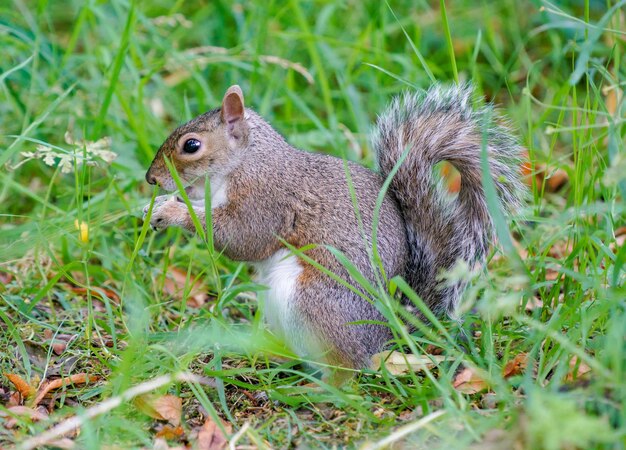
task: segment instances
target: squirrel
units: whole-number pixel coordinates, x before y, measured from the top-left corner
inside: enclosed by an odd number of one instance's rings
[[[380,206],[377,233],[377,250],[387,280],[400,274],[435,314],[452,314],[459,303],[466,281],[443,281],[441,275],[461,260],[471,265],[483,263],[495,235],[482,183],[481,150],[487,145],[489,171],[503,208],[509,212],[521,204],[523,185],[521,179],[521,148],[505,125],[496,124],[491,103],[474,109],[470,85],[447,87],[437,84],[424,91],[407,93],[395,99],[379,118],[372,138],[379,170],[372,171],[358,164],[328,155],[307,152],[294,148],[258,114],[245,106],[242,90],[235,84],[226,91],[220,108],[214,109],[177,128],[162,144],[145,176],[148,183],[173,192],[177,187],[164,159],[169,159],[177,171],[201,223],[206,227],[204,204],[205,177],[209,177],[214,247],[233,260],[251,262],[258,272],[260,283],[266,286],[265,314],[267,323],[297,354],[322,361],[328,365],[357,369],[368,367],[374,354],[380,352],[393,337],[373,299],[366,299],[347,269],[328,248],[338,249],[370,282],[375,282],[381,268],[370,262],[377,197],[387,177],[402,159]],[[174,226],[196,231],[186,204],[177,196],[158,196],[149,221],[154,230]],[[433,173],[435,164],[444,161],[451,163],[461,175],[461,187],[455,199],[443,192]],[[358,288],[352,290],[309,263],[314,261]],[[289,247],[304,248],[300,256]]]

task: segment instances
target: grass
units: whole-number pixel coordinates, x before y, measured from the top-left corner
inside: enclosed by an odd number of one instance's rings
[[[551,4],[538,1],[456,2],[365,1],[209,2],[201,7],[180,1],[46,2],[17,0],[0,5],[0,254],[0,372],[18,375],[34,386],[47,379],[81,373],[99,376],[99,382],[65,387],[43,403],[51,416],[38,422],[22,415],[12,428],[0,427],[0,447],[19,445],[61,421],[113,398],[121,404],[84,422],[73,439],[79,448],[152,448],[159,425],[130,399],[134,389],[160,376],[189,372],[210,378],[210,385],[170,378],[152,392],[182,397],[185,437],[208,416],[232,424],[231,436],[243,429],[237,444],[263,448],[362,446],[375,449],[395,442],[398,448],[626,448],[626,307],[624,226],[625,162],[625,2],[580,0]],[[176,230],[153,234],[141,220],[141,209],[154,193],[142,178],[157,148],[175,126],[217,105],[229,84],[241,84],[248,102],[296,146],[373,164],[367,135],[376,114],[402,89],[428,87],[432,78],[444,82],[471,80],[481,94],[497,103],[527,148],[533,169],[551,179],[568,178],[559,190],[533,176],[528,205],[511,229],[518,246],[495,252],[486,271],[465,294],[463,323],[446,320],[408,334],[400,324],[411,319],[390,314],[400,347],[422,355],[435,351],[449,358],[435,369],[397,376],[387,371],[364,371],[341,390],[321,383],[264,330],[254,293],[259,291],[247,266],[221,258],[200,239]],[[452,386],[461,367],[470,367],[491,387],[486,391],[466,395]],[[107,164],[91,143],[107,137],[118,158]],[[506,378],[502,370],[524,352],[529,368]],[[182,275],[183,293],[174,293],[164,274],[174,266]],[[193,279],[210,295],[204,307],[194,305]],[[13,386],[3,376],[1,405],[6,405]],[[58,355],[51,344],[60,340],[67,344]],[[309,381],[322,384],[318,391],[301,386]],[[6,406],[0,406],[0,421],[7,425]],[[49,149],[26,156],[42,144]],[[279,362],[269,354],[285,354]]]

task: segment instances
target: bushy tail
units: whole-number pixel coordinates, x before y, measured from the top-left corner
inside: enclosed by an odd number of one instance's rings
[[[381,174],[386,178],[407,149],[408,153],[390,185],[404,215],[411,252],[407,281],[434,312],[453,312],[465,285],[462,281],[452,284],[441,281],[440,273],[451,269],[459,259],[471,265],[477,262],[483,262],[493,237],[493,227],[482,186],[481,153],[484,141],[487,145],[489,169],[505,211],[509,211],[519,205],[524,188],[521,179],[521,148],[506,128],[493,122],[493,108],[489,105],[474,109],[472,105],[472,90],[470,86],[443,87],[436,84],[424,93],[407,93],[395,99],[386,112],[379,117],[374,142]],[[442,192],[433,174],[434,165],[442,161],[449,161],[461,173],[461,188],[457,198],[451,199]]]

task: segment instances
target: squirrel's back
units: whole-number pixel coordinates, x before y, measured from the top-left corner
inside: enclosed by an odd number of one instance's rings
[[[383,180],[380,175],[354,162],[346,162],[333,156],[299,150],[291,146],[266,121],[253,111],[247,110],[248,120],[252,127],[248,149],[235,173],[230,177],[233,191],[252,190],[274,204],[273,209],[277,212],[290,211],[290,232],[280,237],[297,248],[315,244],[334,247],[339,250],[369,279],[374,279],[374,265],[369,256],[372,246],[374,211]],[[408,254],[403,217],[393,197],[387,196],[381,204],[377,225],[378,249],[385,268],[390,276],[401,274]],[[336,259],[325,257],[323,261],[317,261],[334,271],[346,272]],[[353,199],[350,184],[354,194]]]
[[[408,93],[396,99],[379,118],[374,140],[380,172],[385,178],[405,156],[390,185],[390,190],[397,200],[405,221],[411,257],[407,269],[407,281],[434,312],[453,312],[464,286],[463,282],[441,282],[441,273],[451,269],[460,260],[470,264],[483,261],[493,237],[493,226],[482,185],[481,153],[484,145],[487,150],[489,171],[497,190],[501,204],[508,211],[518,206],[524,189],[521,180],[521,148],[508,130],[495,122],[493,109],[490,105],[472,108],[472,89],[467,85],[446,88],[436,84],[426,92]],[[445,160],[454,165],[461,175],[461,190],[453,200],[441,190],[433,175],[434,165]]]

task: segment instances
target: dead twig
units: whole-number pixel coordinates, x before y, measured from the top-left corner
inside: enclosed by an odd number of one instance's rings
[[[176,381],[213,385],[212,380],[185,372],[176,374],[160,376],[140,384],[129,389],[120,395],[104,401],[87,409],[79,416],[72,416],[40,434],[33,437],[23,442],[18,448],[28,450],[43,446],[68,433],[78,428],[85,422],[98,416],[114,409],[123,403],[132,399],[139,395],[144,394]]]

